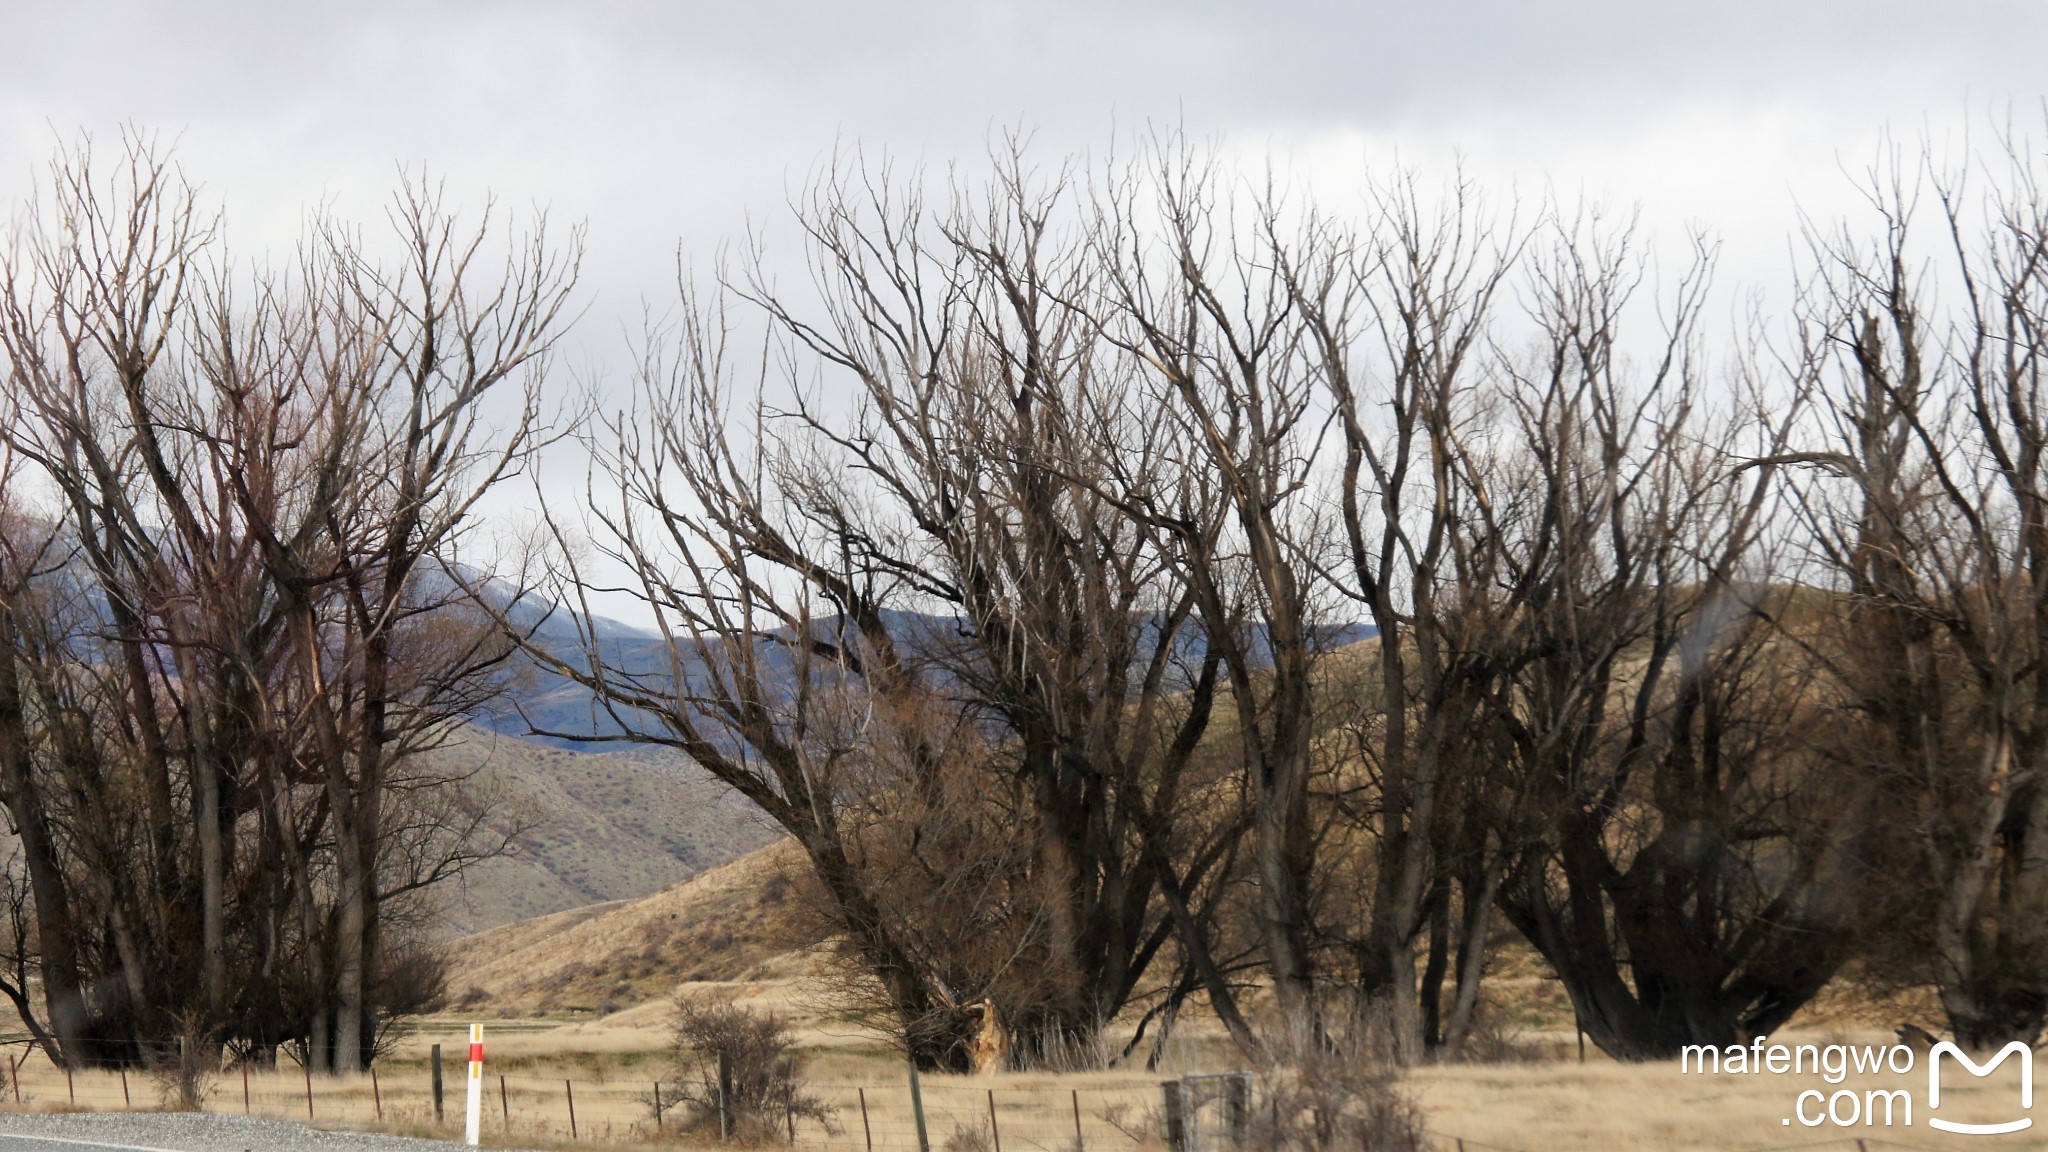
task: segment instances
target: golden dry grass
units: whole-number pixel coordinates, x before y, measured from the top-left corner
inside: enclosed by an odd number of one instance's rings
[[[568,1012],[609,1013],[668,999],[680,984],[774,979],[793,962],[788,957],[820,942],[823,933],[793,912],[795,885],[805,882],[793,845],[785,840],[641,899],[608,903],[515,923],[458,940],[446,946],[451,1000],[473,1015],[512,1016]]]
[[[1538,1152],[1603,1152],[1628,1149],[1660,1149],[1672,1152],[1719,1152],[1815,1145],[1854,1148],[1859,1137],[1874,1149],[1888,1143],[1940,1149],[2048,1149],[2048,1130],[1988,1138],[1946,1134],[1927,1126],[1924,1057],[1906,1074],[1853,1075],[1838,1085],[1816,1076],[1681,1073],[1677,1063],[1617,1064],[1594,1055],[1586,1064],[1553,1060],[1523,1065],[1459,1065],[1415,1070],[1405,1080],[1433,1131],[1461,1136],[1468,1142]],[[1885,1123],[1807,1127],[1794,1114],[1797,1095],[1808,1090],[1856,1092],[1859,1108],[1869,1090],[1909,1090],[1913,1099],[1912,1124]],[[1945,1076],[1939,1116],[1954,1120],[1997,1121],[2015,1117],[2018,1077],[2010,1063],[1985,1081],[1953,1072]],[[1828,1043],[1836,1035],[1794,1034],[1778,1038],[1787,1043]],[[1850,1037],[1854,1043],[1882,1044],[1889,1038],[1873,1034]],[[1826,1105],[1808,1101],[1806,1116],[1817,1117]]]
[[[828,967],[815,962],[818,933],[793,930],[784,898],[767,898],[768,888],[800,881],[799,862],[787,844],[772,847],[641,900],[617,902],[508,926],[454,944],[458,990],[473,985],[484,994],[465,1011],[419,1023],[384,1066],[406,1084],[425,1083],[428,1045],[458,1053],[465,1021],[489,1014],[491,1075],[506,1074],[512,1118],[538,1134],[567,1137],[565,1077],[575,1081],[583,1135],[608,1122],[616,1142],[631,1132],[651,1137],[651,1084],[665,1072],[668,1008],[677,989],[775,1011],[790,1019],[817,1091],[838,1110],[836,1135],[802,1126],[799,1143],[855,1150],[916,1148],[903,1069],[880,1036],[824,1012]],[[1618,1065],[1593,1050],[1579,1063],[1568,1001],[1540,958],[1524,946],[1504,946],[1490,965],[1488,989],[1503,1025],[1546,1058],[1532,1063],[1425,1067],[1403,1079],[1443,1148],[1573,1152],[1668,1149],[1678,1152],[1741,1152],[1763,1148],[1909,1145],[1927,1148],[2048,1149],[2048,1130],[1994,1138],[1946,1135],[1926,1126],[1924,1057],[1911,1074],[1861,1076],[1837,1087],[1812,1076],[1682,1074],[1674,1063]],[[1237,1060],[1212,1023],[1191,1011],[1170,1045],[1160,1073],[1010,1074],[988,1078],[926,1077],[927,1131],[936,1150],[960,1133],[980,1133],[986,1147],[989,1094],[994,1092],[998,1133],[1009,1152],[1072,1152],[1077,1104],[1084,1145],[1119,1152],[1157,1143],[1160,1076],[1230,1068]],[[1873,999],[1844,984],[1816,1001],[1780,1039],[1785,1042],[1883,1044],[1901,1021],[1936,1022],[1924,997]],[[1912,1089],[1916,1112],[1911,1126],[1806,1127],[1793,1118],[1794,1098],[1803,1089]],[[2014,1107],[2015,1075],[2009,1067],[1986,1082],[1951,1074],[1940,1115],[1964,1119],[2005,1119]],[[361,1091],[350,1117],[363,1118]]]
[[[1800,1089],[1837,1090],[1816,1076],[1682,1074],[1673,1062],[1618,1065],[1595,1054],[1584,1065],[1570,1059],[1506,1065],[1453,1065],[1412,1070],[1403,1081],[1441,1147],[1520,1149],[1529,1152],[1618,1152],[1637,1149],[1720,1152],[1802,1147],[1910,1147],[1985,1151],[2048,1149],[2048,1130],[1989,1138],[1943,1134],[1926,1126],[1924,1063],[1907,1075],[1852,1076],[1842,1090],[1905,1089],[1913,1094],[1913,1124],[1809,1128],[1788,1120]],[[486,1144],[524,1147],[569,1145],[569,1080],[573,1085],[579,1146],[625,1148],[656,1143],[650,1103],[661,1065],[658,1030],[615,1023],[603,1028],[531,1022],[490,1026],[483,1100]],[[930,1143],[939,1150],[965,1131],[988,1137],[991,1094],[1003,1147],[1011,1152],[1073,1152],[1077,1109],[1084,1148],[1115,1152],[1157,1147],[1158,1075],[1128,1073],[1014,1073],[988,1077],[924,1077],[923,1090]],[[381,1067],[375,1090],[369,1077],[312,1077],[313,1119],[320,1127],[367,1128],[448,1137],[460,1132],[464,1083],[454,1022],[441,1022],[409,1039],[402,1053]],[[813,1056],[813,1086],[837,1111],[833,1133],[805,1122],[797,1140],[804,1148],[909,1151],[917,1144],[902,1065],[881,1050],[844,1045]],[[126,1097],[115,1073],[78,1073],[68,1085],[62,1072],[37,1059],[21,1070],[22,1107],[33,1109],[155,1107],[157,1090],[142,1074],[130,1074]],[[1940,1116],[1995,1121],[2014,1115],[2017,1078],[2010,1064],[1986,1080],[1947,1076]],[[291,1119],[306,1119],[306,1077],[290,1068],[249,1076],[248,1112]],[[435,1124],[423,1050],[438,1036],[449,1054],[445,1122]],[[208,1110],[239,1114],[245,1109],[242,1076],[232,1070],[219,1079]],[[1787,1041],[1827,1042],[1842,1037],[1810,1033]],[[1875,1034],[1847,1037],[1853,1042],[1883,1043]]]

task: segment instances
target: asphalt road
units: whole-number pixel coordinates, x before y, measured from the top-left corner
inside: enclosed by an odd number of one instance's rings
[[[76,1152],[80,1149],[90,1150],[126,1150],[130,1152],[178,1152],[174,1150],[137,1145],[106,1143],[98,1141],[40,1136],[31,1136],[0,1133],[0,1148],[15,1150],[19,1152]]]
[[[296,1123],[235,1116],[141,1112],[132,1113],[0,1113],[0,1152],[454,1152],[460,1144],[380,1135],[320,1131]]]

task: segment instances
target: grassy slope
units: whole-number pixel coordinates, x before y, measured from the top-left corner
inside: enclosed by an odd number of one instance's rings
[[[451,999],[484,1013],[517,1016],[566,1012],[609,1012],[667,998],[682,984],[777,980],[802,963],[791,955],[823,940],[823,930],[792,911],[800,902],[791,897],[794,885],[803,882],[802,860],[784,840],[647,897],[576,909],[493,929],[449,944]]]
[[[599,903],[641,897],[771,842],[773,834],[747,804],[682,760],[642,750],[593,755],[521,741],[470,728],[454,743],[434,753],[477,768],[469,790],[489,802],[491,826],[502,830],[525,824],[511,854],[480,864],[444,892],[445,932],[454,936]]]

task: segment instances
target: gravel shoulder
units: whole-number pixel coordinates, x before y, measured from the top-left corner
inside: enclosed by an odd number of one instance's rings
[[[449,1152],[464,1146],[451,1142],[372,1134],[322,1131],[292,1122],[247,1117],[185,1113],[0,1113],[0,1152],[93,1152],[97,1149],[138,1150],[145,1152]]]

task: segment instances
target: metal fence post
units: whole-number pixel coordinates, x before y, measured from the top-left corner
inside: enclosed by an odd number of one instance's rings
[[[434,1043],[431,1047],[431,1076],[432,1098],[436,1124],[444,1122],[444,1087],[442,1053],[442,1046]]]
[[[1161,1082],[1166,1144],[1171,1152],[1188,1152],[1183,1086],[1176,1079]]]
[[[1226,1138],[1230,1147],[1236,1149],[1244,1147],[1246,1122],[1249,1108],[1251,1073],[1244,1072],[1231,1075],[1225,1084],[1224,1101],[1224,1119]]]
[[[919,1152],[930,1152],[930,1144],[922,1099],[920,1078],[913,1059],[909,1065],[909,1083]]]
[[[564,1079],[565,1093],[567,1098],[568,1112],[572,1140],[578,1138],[577,1121],[574,1107],[573,1090],[573,1083],[568,1079]]]

